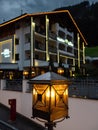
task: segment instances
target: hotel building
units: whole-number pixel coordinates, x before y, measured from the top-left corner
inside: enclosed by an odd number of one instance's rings
[[[77,64],[78,68],[82,69],[82,65],[85,64],[85,46],[87,43],[76,23],[71,15],[68,10],[64,10],[62,11],[58,11],[46,12],[31,14],[24,14],[1,24],[0,25],[0,78],[2,79],[6,78],[11,79],[26,78],[30,78],[37,75],[42,73],[48,70],[49,62],[49,61],[52,62],[55,69],[54,70],[59,67],[59,64],[62,63],[62,64],[65,69],[65,70],[69,71],[71,76],[75,71],[75,67]]]

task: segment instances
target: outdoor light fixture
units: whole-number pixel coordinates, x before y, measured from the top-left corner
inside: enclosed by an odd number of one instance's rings
[[[30,73],[27,71],[23,71],[23,75],[26,76]]]
[[[57,72],[57,73],[61,75],[64,74],[64,69],[62,67],[58,67]]]
[[[53,128],[56,124],[58,122],[63,120],[64,119],[69,117],[68,112],[68,86],[70,82],[64,77],[53,72],[48,72],[46,73],[41,75],[34,78],[29,81],[30,84],[32,84],[33,88],[32,94],[33,98],[33,118],[37,117],[36,118],[45,122],[45,126],[48,127],[48,130],[53,130]]]

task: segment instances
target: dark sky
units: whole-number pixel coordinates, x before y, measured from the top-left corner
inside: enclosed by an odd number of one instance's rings
[[[50,11],[60,7],[72,5],[74,5],[81,2],[86,1],[84,0],[0,0],[0,22],[1,24],[4,20],[6,21],[16,17],[22,14],[21,13],[21,12],[24,13],[30,13],[41,12]],[[98,3],[98,0],[89,0],[92,4],[92,2],[96,2],[97,1]]]

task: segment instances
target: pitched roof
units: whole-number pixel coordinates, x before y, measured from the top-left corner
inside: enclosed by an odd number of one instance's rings
[[[24,14],[15,18],[5,22],[1,24],[0,23],[0,28],[1,28],[7,25],[18,22],[20,20],[22,20],[28,18],[40,16],[44,16],[47,15],[52,19],[56,21],[58,21],[63,23],[67,26],[70,27],[71,24],[71,28],[75,31],[77,31],[80,35],[85,44],[87,45],[87,43],[85,39],[77,25],[75,21],[72,16],[68,10],[60,10],[62,11],[58,11],[46,12],[35,13],[29,14]]]
[[[65,77],[50,71],[50,72],[45,73],[36,77],[31,79],[31,80],[28,82],[32,84],[33,83],[39,84],[40,83],[45,84],[49,84],[53,83],[54,84],[59,83],[63,84],[61,83],[68,83],[69,85],[69,80]]]

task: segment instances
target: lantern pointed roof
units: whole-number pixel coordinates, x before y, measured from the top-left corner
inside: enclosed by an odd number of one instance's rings
[[[50,71],[50,72],[45,73],[34,78],[30,79],[29,83],[49,83],[62,82],[68,82],[68,79],[67,78],[56,73]]]

